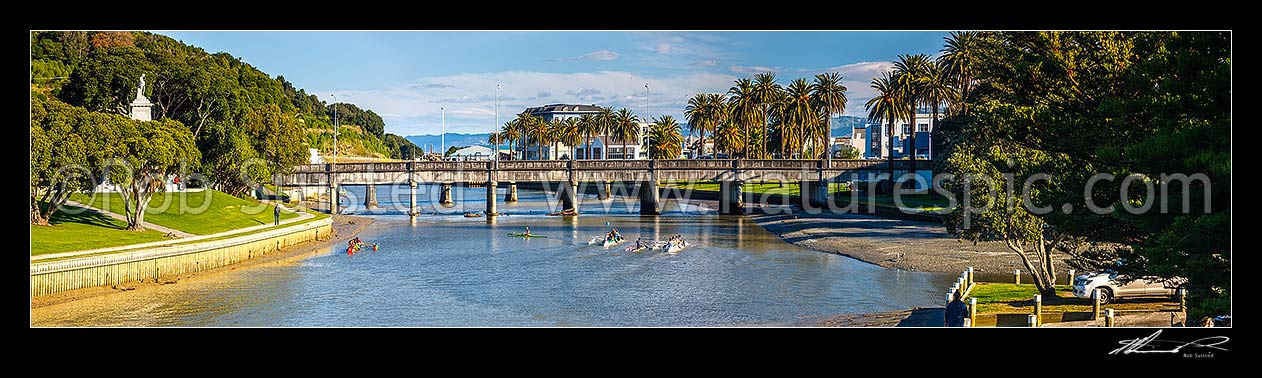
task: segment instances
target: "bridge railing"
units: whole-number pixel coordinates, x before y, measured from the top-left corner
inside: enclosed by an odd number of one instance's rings
[[[563,160],[554,160],[526,161],[523,160],[519,161],[498,161],[498,170],[567,170],[569,165],[569,161]]]
[[[747,160],[740,160],[738,164],[741,169],[745,169],[800,170],[804,169],[809,170],[814,170],[821,167],[821,160],[807,160],[753,159]]]
[[[670,169],[674,170],[695,169],[732,169],[734,161],[729,159],[683,159],[679,160],[659,160],[655,161],[654,169]]]
[[[646,170],[650,168],[650,160],[576,160],[574,163],[574,169],[579,170]]]
[[[412,162],[414,171],[460,171],[483,170],[489,169],[491,162],[483,161],[425,161],[421,162]]]

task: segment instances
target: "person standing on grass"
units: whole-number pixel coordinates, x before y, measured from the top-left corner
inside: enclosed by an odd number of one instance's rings
[[[944,313],[947,327],[964,327],[968,312],[967,308],[962,299],[962,291],[956,290],[952,301],[947,304]]]
[[[280,211],[279,204],[276,204],[274,210],[274,225],[279,225]]]

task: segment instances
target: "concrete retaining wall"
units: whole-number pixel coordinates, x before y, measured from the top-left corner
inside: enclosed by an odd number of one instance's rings
[[[183,245],[175,245],[138,251],[31,264],[30,271],[32,297],[89,287],[155,279],[163,275],[178,274],[208,270],[229,265],[277,251],[289,246],[329,237],[332,232],[332,220],[327,218],[284,228],[227,239]]]

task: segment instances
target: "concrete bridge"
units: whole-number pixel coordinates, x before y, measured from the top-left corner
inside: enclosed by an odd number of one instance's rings
[[[640,188],[641,213],[648,215],[660,214],[658,191],[642,188],[656,188],[660,181],[715,181],[720,183],[720,212],[724,214],[741,214],[743,206],[742,183],[754,181],[799,182],[802,202],[816,204],[826,197],[827,182],[848,181],[856,179],[855,173],[866,171],[874,175],[889,171],[889,162],[885,160],[784,160],[696,159],[692,160],[587,160],[509,161],[419,162],[325,164],[295,166],[293,173],[278,176],[276,183],[283,187],[327,187],[334,194],[338,185],[367,185],[365,206],[376,206],[375,185],[408,183],[411,187],[410,212],[417,215],[416,187],[419,182],[441,184],[441,202],[446,205],[451,203],[451,186],[458,183],[480,185],[496,188],[506,182],[509,188],[505,201],[515,203],[517,182],[558,183],[564,209],[576,209],[576,189],[580,183],[596,183],[602,199],[607,196],[611,182],[635,182]],[[487,191],[487,215],[496,215],[496,190]],[[910,161],[896,160],[893,167],[897,171],[907,172]],[[917,161],[917,170],[929,170],[929,162]]]

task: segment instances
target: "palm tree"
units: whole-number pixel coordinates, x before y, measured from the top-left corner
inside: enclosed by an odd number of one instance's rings
[[[596,118],[597,130],[603,134],[601,139],[602,149],[602,155],[601,159],[608,159],[609,139],[609,135],[612,131],[616,116],[611,107],[606,107],[601,109]]]
[[[762,153],[766,154],[768,150],[768,133],[771,123],[771,107],[781,99],[783,90],[781,86],[777,84],[774,72],[763,72],[755,75],[755,88],[754,95],[756,103],[761,105],[762,112],[763,130],[762,129],[763,140]]]
[[[731,117],[726,117],[721,120],[719,125],[714,134],[714,143],[716,151],[723,151],[727,152],[729,156],[734,156],[736,151],[742,147],[742,140],[741,135],[742,131],[740,125]]]
[[[557,136],[559,142],[570,146],[569,160],[576,160],[575,153],[575,147],[583,142],[583,134],[580,130],[579,124],[581,120],[574,118],[568,118],[563,121],[563,123]]]
[[[503,142],[503,139],[500,132],[496,131],[498,132],[493,132],[489,134],[488,138],[487,143],[493,146]],[[492,161],[498,157],[495,155],[492,155]],[[498,151],[493,151],[497,155]]]
[[[832,115],[844,112],[847,101],[846,92],[847,88],[841,84],[841,76],[835,73],[816,74],[812,89],[816,112],[824,115],[823,125],[825,138],[824,148],[827,159],[831,160],[831,129],[830,120]]]
[[[924,93],[926,72],[932,64],[927,55],[923,54],[910,55],[904,54],[899,56],[899,61],[894,62],[895,79],[897,90],[902,93],[904,104],[907,108],[907,113],[903,115],[907,118],[910,129],[908,144],[905,148],[910,147],[910,163],[909,173],[915,175],[916,148],[915,137],[916,129],[915,116],[917,112],[917,106],[922,104],[925,100]]]
[[[578,118],[577,123],[579,132],[582,134],[586,142],[586,150],[585,148],[586,159],[591,159],[591,139],[593,135],[599,133],[599,131],[595,116],[591,114],[583,114]]]
[[[743,158],[749,158],[749,147],[754,140],[753,136],[750,132],[750,125],[759,121],[760,110],[761,106],[757,101],[756,88],[753,82],[750,79],[742,78],[735,81],[735,85],[730,88],[728,93],[731,97],[729,98],[732,114],[732,118],[739,124],[743,126],[742,140],[744,149],[743,154]]]
[[[888,158],[889,162],[889,177],[892,183],[894,178],[893,161],[893,145],[892,140],[893,134],[892,130],[895,119],[902,117],[905,110],[900,92],[895,87],[895,78],[888,72],[884,72],[881,77],[874,78],[871,83],[871,88],[876,91],[877,95],[866,102],[865,107],[869,112],[868,119],[878,121],[887,120],[886,135],[886,140],[889,144]]]
[[[939,126],[939,106],[944,103],[949,104],[955,103],[959,94],[955,89],[950,80],[940,60],[937,64],[928,64],[925,70],[922,82],[922,95],[924,100],[931,108],[934,130],[937,130]],[[929,152],[931,156],[933,151],[932,147],[933,139],[931,136]]]
[[[547,129],[547,139],[550,143],[549,160],[560,158],[559,145],[566,127],[564,119],[558,118],[554,118]]]
[[[704,149],[706,134],[712,127],[711,107],[708,94],[700,93],[690,98],[685,109],[685,115],[687,118],[688,126],[691,133],[696,132],[699,136],[699,152],[695,153],[693,158],[703,156],[705,151]]]
[[[795,149],[800,151],[804,149],[805,125],[815,120],[815,111],[811,99],[811,86],[803,77],[795,80],[786,88],[786,97],[783,104],[784,108],[783,114],[784,120],[781,124],[781,137],[782,151],[787,152],[791,155]]]
[[[958,110],[952,110],[952,114],[967,114],[967,105],[966,100],[973,84],[973,72],[979,59],[974,51],[982,36],[979,32],[952,32],[945,39],[946,43],[938,62],[945,71],[944,75],[950,83],[958,88]]]
[[[509,159],[512,161],[515,155],[515,150],[513,147],[514,142],[520,138],[521,134],[519,126],[520,122],[516,119],[504,123],[501,133],[500,133],[502,137],[501,142],[506,141],[509,145],[510,155]]]
[[[672,116],[668,115],[663,115],[653,119],[653,124],[650,128],[649,134],[650,146],[649,154],[651,159],[675,159],[681,154],[683,142],[680,127]]]
[[[639,133],[638,117],[626,108],[622,108],[616,114],[613,129],[614,136],[622,141],[622,153],[623,159],[633,159],[634,155],[628,158],[627,141],[638,139]]]

